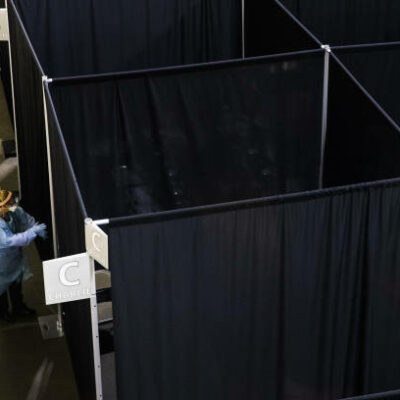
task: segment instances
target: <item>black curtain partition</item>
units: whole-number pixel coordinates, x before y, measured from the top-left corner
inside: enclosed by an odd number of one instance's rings
[[[242,57],[241,0],[145,0],[141,1],[77,0],[60,1],[44,0],[14,0],[47,75],[53,77],[110,72],[229,59]]]
[[[58,252],[61,257],[85,251],[83,222],[88,213],[93,219],[111,217],[109,232],[110,260],[113,277],[113,304],[119,400],[262,400],[396,399],[400,384],[400,308],[399,304],[400,262],[400,179],[330,189],[334,186],[400,177],[400,112],[395,97],[398,46],[337,49],[329,56],[329,76],[322,44],[339,45],[400,40],[400,5],[397,0],[263,0],[193,0],[93,1],[9,0],[9,9],[22,189],[24,208],[51,226],[42,91],[42,74],[55,79],[46,90]],[[96,399],[89,301],[64,304],[64,324],[82,400]],[[148,68],[208,62],[208,64],[153,70]],[[244,55],[262,58],[231,61]],[[325,190],[318,190],[321,170]],[[135,68],[143,71],[114,73]]]
[[[13,125],[13,116],[12,93],[11,80],[10,69],[9,46],[7,42],[0,42],[0,74],[4,89],[5,96],[8,109],[11,119]]]
[[[11,42],[19,44],[12,46],[13,78],[15,97],[15,107],[17,118],[17,127],[20,177],[21,181],[22,201],[23,207],[39,221],[46,223],[49,233],[49,239],[38,243],[38,247],[43,259],[53,258],[52,242],[49,187],[43,102],[42,81],[43,72],[30,48],[29,43],[13,7],[10,3],[8,10]]]
[[[400,103],[398,100],[398,92],[400,89],[400,77],[398,73],[400,69],[400,42],[399,44],[390,46],[373,46],[343,49],[342,48],[334,50],[338,57],[343,63],[384,109],[396,122],[400,127]]]
[[[325,44],[334,45],[343,45],[400,41],[400,2],[397,0],[280,0],[284,5],[295,14],[298,19],[309,29]]]
[[[87,216],[80,195],[69,159],[61,132],[59,128],[53,105],[48,94],[48,89],[46,85],[46,98],[51,156],[55,213],[55,218],[57,233],[58,256],[61,257],[85,252],[84,220]],[[76,377],[76,381],[81,399],[90,400],[96,399],[94,369],[90,303],[88,299],[71,303],[62,304],[64,330],[68,343]]]
[[[118,385],[119,400],[171,399],[241,399],[245,400],[276,399],[326,400],[396,389],[400,381],[400,310],[398,298],[400,275],[400,225],[400,181],[391,184],[323,192],[287,201],[283,198],[270,204],[176,216],[132,220],[111,224],[109,235],[112,272]]]
[[[323,51],[287,57],[277,57],[170,71],[156,71],[108,80],[56,82],[50,88],[74,167],[79,172],[78,179],[89,215],[94,218],[101,218],[187,207],[313,189],[317,188],[320,164],[321,123],[322,109]]]
[[[12,121],[13,119],[12,94],[11,81],[10,69],[9,46],[7,42],[0,42],[0,75],[3,85],[7,104],[10,116]],[[0,0],[0,7],[5,8],[5,0]]]

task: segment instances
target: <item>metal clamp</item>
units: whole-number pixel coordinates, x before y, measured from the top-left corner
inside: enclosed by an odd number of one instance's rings
[[[51,78],[49,78],[45,75],[43,75],[42,78],[42,82],[45,83],[49,83],[53,82],[53,79]]]
[[[331,53],[332,51],[330,45],[326,44],[325,45],[321,45],[321,49],[325,50],[326,52]]]

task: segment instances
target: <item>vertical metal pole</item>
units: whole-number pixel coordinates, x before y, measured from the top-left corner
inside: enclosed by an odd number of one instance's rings
[[[245,0],[242,0],[241,6],[242,16],[242,58],[244,58],[246,57],[245,40]]]
[[[320,190],[323,186],[324,166],[325,153],[326,139],[327,131],[328,109],[329,83],[329,70],[330,56],[331,50],[329,45],[324,45],[321,47],[325,50],[324,61],[324,66],[323,87],[322,110],[322,122],[321,145],[320,165],[319,178],[319,186]]]
[[[96,392],[96,396],[97,400],[103,400],[102,387],[101,364],[100,348],[99,341],[98,318],[97,299],[96,294],[95,271],[95,266],[93,258],[90,257],[91,269],[93,275],[92,277],[94,284],[94,295],[93,292],[90,298],[91,316],[92,334],[93,350],[94,368],[95,376]]]
[[[57,235],[55,213],[54,196],[53,181],[52,170],[51,155],[49,134],[48,121],[48,113],[45,93],[44,86],[46,82],[51,82],[51,79],[48,79],[47,76],[42,76],[42,88],[43,98],[44,112],[45,124],[46,140],[46,144],[48,164],[49,183],[50,195],[51,214],[52,222],[52,232],[53,246],[54,258],[58,258],[59,255],[58,252]],[[57,307],[58,323],[58,328],[61,332],[62,328],[62,315],[61,306],[59,303]]]
[[[44,86],[46,82],[52,82],[46,77],[48,76],[43,76],[42,80],[43,102],[44,106],[45,130],[46,134],[46,142],[48,165],[48,174],[49,178],[50,198],[51,212],[52,222],[52,229],[53,245],[54,257],[57,258],[58,256],[57,233],[56,232],[55,206],[54,201],[54,190],[53,183],[52,168],[51,155],[49,134],[48,121],[48,113]]]
[[[91,318],[94,366],[95,377],[96,395],[97,400],[103,400],[102,388],[101,363],[98,324],[98,316],[96,290],[95,275],[95,269],[94,260],[90,258],[93,287],[90,299]],[[53,81],[44,76],[42,78],[42,85],[44,109],[46,136],[46,142],[48,162],[49,177],[50,197],[53,235],[53,247],[55,259],[59,256],[58,251],[57,237],[55,213],[54,194],[52,167],[51,159],[50,142],[48,124],[48,113],[45,94],[45,83]],[[58,324],[61,329],[62,327],[61,306],[58,304]]]
[[[10,78],[11,85],[12,101],[13,117],[14,133],[16,145],[16,152],[18,163],[17,173],[18,175],[18,180],[19,196],[21,200],[23,195],[21,188],[21,181],[19,163],[19,152],[18,137],[16,117],[15,95],[14,84],[13,65],[12,61],[11,42],[11,37],[9,31],[8,33],[9,40],[8,45],[9,58]],[[5,7],[7,11],[7,19],[8,17],[8,0],[5,0]],[[10,25],[8,22],[8,26]]]

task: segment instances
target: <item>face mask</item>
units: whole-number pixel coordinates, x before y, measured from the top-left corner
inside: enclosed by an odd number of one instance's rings
[[[15,212],[15,211],[17,208],[17,206],[15,205],[9,208],[10,213],[11,212]]]

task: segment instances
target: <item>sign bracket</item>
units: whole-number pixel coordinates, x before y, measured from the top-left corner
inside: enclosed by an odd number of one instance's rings
[[[8,12],[7,8],[0,8],[0,41],[10,42],[9,41],[9,27],[8,16]]]

